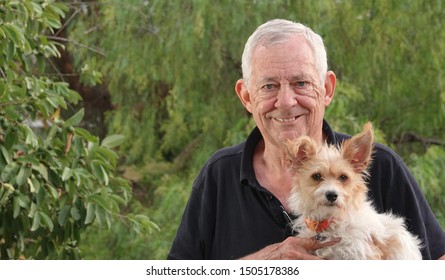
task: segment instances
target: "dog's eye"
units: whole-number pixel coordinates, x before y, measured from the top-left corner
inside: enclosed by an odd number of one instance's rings
[[[312,176],[313,180],[317,181],[321,181],[322,179],[322,175],[319,173],[314,173]]]
[[[348,180],[348,177],[345,175],[340,175],[338,179],[339,180],[342,182],[346,182],[344,181]]]

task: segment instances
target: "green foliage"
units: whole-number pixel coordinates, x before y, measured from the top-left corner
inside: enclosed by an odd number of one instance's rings
[[[83,243],[79,246],[87,259],[165,259],[178,225],[179,224],[186,201],[189,195],[190,187],[196,174],[197,170],[190,172],[191,176],[186,177],[173,174],[162,175],[155,184],[161,186],[150,193],[150,197],[154,198],[149,208],[145,205],[137,201],[133,201],[130,206],[133,213],[138,212],[150,217],[159,227],[159,231],[154,231],[149,233],[137,234],[131,232],[120,224],[115,224],[110,231],[100,231],[96,228],[89,228],[83,235]]]
[[[336,130],[352,134],[360,130],[365,122],[372,121],[377,131],[377,140],[394,148],[410,164],[436,214],[444,225],[443,205],[444,187],[441,180],[425,180],[443,165],[433,153],[441,154],[445,137],[445,101],[444,76],[445,30],[441,27],[445,12],[440,1],[331,1],[289,0],[267,1],[214,1],[130,0],[126,1],[79,1],[77,6],[71,3],[73,18],[70,25],[70,51],[75,59],[78,72],[92,73],[107,84],[116,110],[110,111],[107,116],[110,133],[124,135],[132,140],[124,142],[119,151],[119,167],[140,191],[140,204],[136,203],[131,206],[150,215],[162,230],[147,243],[148,237],[125,238],[126,230],[118,227],[98,237],[88,234],[86,247],[94,248],[99,237],[110,242],[101,251],[113,246],[112,258],[164,258],[179,221],[193,178],[208,156],[218,148],[242,142],[254,124],[238,100],[234,91],[234,83],[241,77],[240,60],[245,41],[259,24],[273,18],[285,18],[305,23],[323,36],[327,48],[330,68],[336,73],[339,81],[332,105],[327,109],[326,118]],[[436,139],[432,142],[407,141],[406,133],[414,133],[420,139]],[[138,248],[145,248],[130,256],[125,247]],[[442,146],[426,150],[433,142]]]
[[[444,138],[445,104],[442,96],[444,89],[443,85],[445,62],[441,58],[445,52],[445,32],[439,22],[445,16],[445,12],[440,1],[412,1],[406,2],[384,1],[370,1],[357,5],[350,1],[343,1],[332,13],[336,20],[325,24],[322,28],[331,58],[331,65],[343,81],[355,84],[359,89],[364,99],[350,107],[352,115],[361,116],[379,123],[390,142],[397,143],[405,131],[415,132],[426,137]],[[406,155],[410,152],[405,146]]]
[[[445,149],[437,147],[430,147],[426,153],[422,155],[412,154],[409,161],[410,168],[432,206],[433,211],[445,229],[445,213],[441,210],[445,209],[445,193],[443,189],[443,183],[445,179],[445,174],[442,169],[445,165]]]
[[[114,175],[119,155],[111,149],[123,142],[124,137],[116,135],[111,135],[101,141],[86,130],[78,126],[83,119],[84,112],[83,108],[66,120],[62,119],[61,112],[80,101],[80,95],[69,89],[67,84],[51,78],[47,67],[50,58],[60,57],[59,49],[61,45],[49,39],[57,28],[61,28],[61,21],[68,9],[65,5],[51,1],[1,1],[0,4],[0,120],[0,259],[76,259],[81,257],[78,247],[81,230],[94,223],[110,227],[114,221],[121,220],[135,230],[150,229],[157,227],[145,216],[130,214],[126,216],[120,214],[120,208],[128,203],[131,197],[131,189],[127,180]]]
[[[233,83],[240,75],[238,62],[242,45],[241,40],[236,47],[225,45],[221,35],[226,36],[221,28],[226,22],[226,10],[215,13],[215,6],[206,3],[195,5],[187,1],[159,1],[149,2],[133,1],[115,2],[111,5],[100,5],[99,13],[91,16],[97,10],[92,5],[76,22],[75,29],[71,30],[70,36],[104,51],[106,56],[73,46],[71,50],[75,57],[82,57],[82,63],[89,64],[91,60],[96,61],[100,72],[106,73],[113,102],[120,105],[118,110],[109,114],[109,129],[114,133],[129,135],[137,135],[131,143],[126,143],[121,148],[126,150],[125,159],[127,163],[148,162],[177,155],[191,142],[203,133],[208,133],[209,144],[213,145],[224,140],[227,126],[242,113],[242,108],[233,92]],[[233,22],[233,27],[247,36],[247,32]],[[215,125],[215,119],[222,119],[224,115],[225,125]],[[96,26],[96,32],[83,35]],[[236,10],[237,3],[231,9]],[[108,36],[97,36],[105,33]]]

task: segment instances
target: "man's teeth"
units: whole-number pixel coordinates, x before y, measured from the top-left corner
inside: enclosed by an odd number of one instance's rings
[[[290,122],[296,119],[296,117],[291,117],[293,118],[275,118],[277,121],[282,122]]]

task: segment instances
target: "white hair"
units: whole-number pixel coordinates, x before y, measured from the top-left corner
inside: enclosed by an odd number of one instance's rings
[[[320,35],[316,33],[308,27],[302,24],[282,19],[273,19],[259,26],[246,42],[242,57],[242,68],[243,78],[246,84],[248,84],[252,73],[252,59],[253,53],[257,46],[261,44],[266,47],[272,46],[273,44],[286,42],[296,34],[303,34],[314,54],[315,58],[315,65],[320,77],[320,83],[324,83],[327,71],[327,56],[323,41]]]

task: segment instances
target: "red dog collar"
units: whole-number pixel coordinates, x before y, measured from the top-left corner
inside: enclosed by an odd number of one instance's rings
[[[305,218],[305,222],[308,228],[312,231],[317,232],[315,233],[320,233],[327,229],[330,225],[332,221],[332,219],[331,218],[320,221],[318,221],[310,220],[309,218]]]

